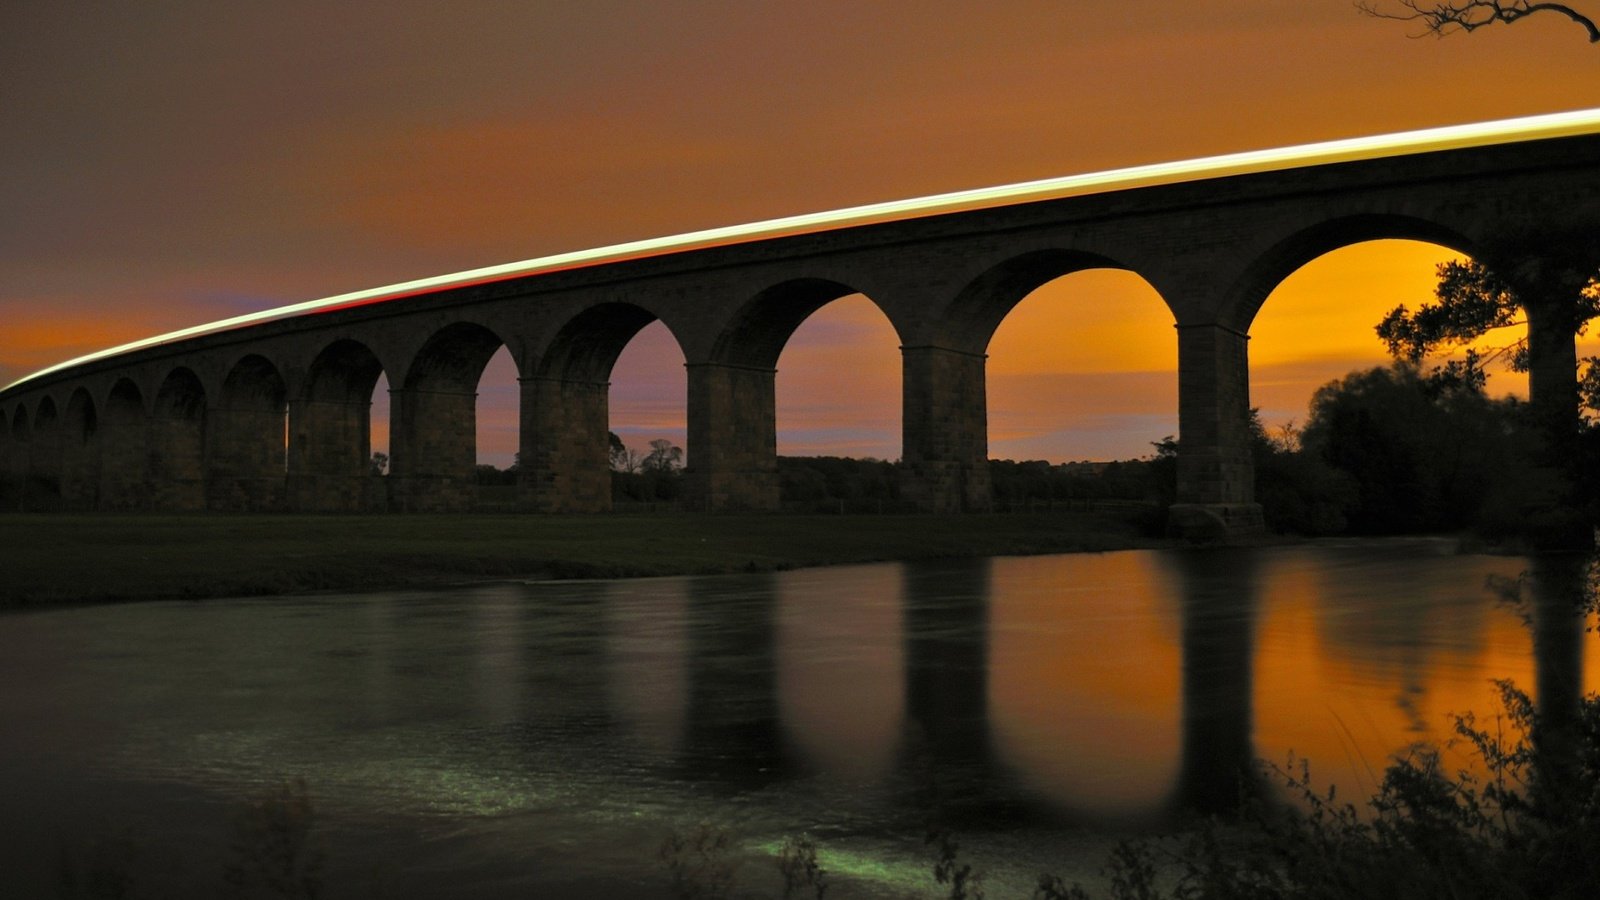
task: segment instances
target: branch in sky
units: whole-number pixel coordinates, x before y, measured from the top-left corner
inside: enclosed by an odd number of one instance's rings
[[[1371,0],[1358,0],[1355,5],[1361,13],[1377,18],[1420,23],[1424,29],[1421,35],[1432,34],[1442,37],[1455,31],[1469,32],[1496,23],[1513,23],[1540,12],[1563,15],[1586,30],[1590,43],[1600,43],[1600,28],[1593,19],[1568,4],[1519,0],[1451,0],[1447,2],[1426,2],[1422,0],[1398,0],[1399,7],[1405,11],[1392,12],[1381,9]]]

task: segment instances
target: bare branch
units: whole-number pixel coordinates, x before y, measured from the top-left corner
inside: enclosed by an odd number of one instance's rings
[[[1457,31],[1470,32],[1495,23],[1509,24],[1539,13],[1550,13],[1564,16],[1585,29],[1590,43],[1600,43],[1600,25],[1568,4],[1522,0],[1450,0],[1446,2],[1424,2],[1420,0],[1397,0],[1401,11],[1391,12],[1381,8],[1372,0],[1357,0],[1355,6],[1362,14],[1376,18],[1419,23],[1424,29],[1418,36],[1433,35],[1441,37]]]

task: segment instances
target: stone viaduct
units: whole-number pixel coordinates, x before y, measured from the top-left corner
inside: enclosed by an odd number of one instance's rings
[[[1171,308],[1179,357],[1179,523],[1243,533],[1259,526],[1248,443],[1248,331],[1272,288],[1302,264],[1342,245],[1385,237],[1430,241],[1478,258],[1512,279],[1531,316],[1536,402],[1541,368],[1571,374],[1575,347],[1559,320],[1576,292],[1572,272],[1595,272],[1600,261],[1600,112],[1588,111],[1576,122],[1469,140],[1415,139],[1389,150],[1353,153],[1332,145],[1280,161],[1224,157],[1189,172],[1152,166],[1074,190],[1024,189],[997,201],[936,204],[897,217],[886,206],[808,227],[779,228],[592,263],[537,267],[527,274],[457,279],[438,287],[213,330],[46,370],[0,391],[0,462],[12,508],[40,491],[67,509],[439,511],[467,509],[474,499],[475,388],[488,359],[505,345],[519,367],[521,506],[529,511],[602,511],[609,508],[607,381],[622,348],[647,323],[663,321],[683,351],[688,373],[686,493],[692,506],[706,510],[773,509],[778,503],[774,402],[775,364],[788,337],[814,310],[841,296],[864,293],[898,331],[903,362],[902,497],[929,512],[981,511],[989,505],[984,351],[1008,310],[1044,282],[1085,268],[1125,268],[1143,277]],[[392,386],[391,473],[385,480],[369,475],[369,406],[380,372]]]

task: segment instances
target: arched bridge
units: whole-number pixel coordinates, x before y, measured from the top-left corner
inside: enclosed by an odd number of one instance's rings
[[[903,366],[902,496],[930,512],[988,507],[985,354],[990,337],[1012,306],[1046,281],[1085,268],[1112,267],[1137,272],[1160,294],[1172,312],[1179,357],[1179,504],[1191,520],[1245,532],[1259,525],[1248,442],[1248,331],[1259,306],[1281,279],[1312,258],[1346,244],[1386,237],[1427,240],[1478,258],[1514,280],[1525,301],[1572,291],[1570,273],[1600,264],[1600,109],[1130,169],[866,207],[627,244],[345,295],[137,342],[44,370],[0,391],[0,469],[11,482],[49,484],[67,509],[450,510],[468,508],[474,495],[475,386],[491,355],[506,346],[520,372],[520,505],[539,511],[597,511],[609,508],[607,381],[620,351],[644,325],[661,320],[682,348],[688,371],[686,492],[693,505],[712,510],[775,508],[778,501],[774,404],[774,367],[788,337],[810,313],[837,297],[861,292],[879,306],[900,336]],[[386,483],[369,475],[369,405],[380,372],[392,385],[391,473]],[[1527,303],[1536,332],[1544,306]]]

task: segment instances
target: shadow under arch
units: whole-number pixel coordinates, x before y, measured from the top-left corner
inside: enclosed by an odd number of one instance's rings
[[[395,392],[391,430],[390,500],[401,511],[466,511],[476,504],[476,400],[479,381],[488,362],[505,343],[493,330],[477,323],[457,322],[435,331],[413,357]]]
[[[181,366],[170,371],[159,386],[154,401],[150,420],[148,474],[151,484],[151,501],[155,508],[188,511],[202,509],[205,505],[204,469],[207,396],[199,377],[190,368]]]
[[[776,509],[780,505],[776,442],[776,364],[790,338],[805,320],[823,306],[842,297],[862,294],[880,310],[903,343],[905,334],[889,310],[854,287],[827,278],[805,277],[787,280],[765,288],[741,305],[715,340],[706,359],[688,361],[688,467],[684,474],[689,495],[709,509]]]
[[[1407,240],[1438,245],[1466,256],[1479,256],[1479,249],[1475,243],[1454,229],[1425,219],[1391,214],[1366,214],[1332,219],[1298,231],[1280,240],[1248,266],[1230,289],[1221,310],[1225,324],[1245,334],[1271,293],[1289,276],[1316,258],[1347,246],[1381,240]]]
[[[289,409],[288,488],[291,508],[303,511],[363,511],[386,508],[383,481],[372,472],[370,412],[374,387],[384,367],[368,346],[347,337],[330,343],[313,359],[300,395],[291,399]]]
[[[143,394],[131,379],[122,378],[117,380],[108,393],[105,406],[104,426],[101,432],[101,470],[100,503],[102,508],[116,510],[141,508],[147,505],[149,496],[149,483],[146,477],[148,426]]]
[[[218,401],[209,413],[210,437],[207,478],[208,507],[219,510],[257,511],[282,509],[286,502],[286,442],[287,386],[276,364],[260,354],[249,354],[238,360],[225,376]]]
[[[655,313],[629,302],[613,301],[589,307],[576,314],[558,330],[541,355],[532,377],[522,378],[522,419],[520,455],[524,472],[522,488],[525,501],[535,509],[548,512],[583,512],[610,511],[612,502],[609,434],[610,381],[615,364],[626,347],[644,328],[660,319]],[[682,342],[671,326],[663,321],[681,353]]]
[[[98,415],[92,395],[86,388],[79,386],[70,393],[60,425],[59,448],[61,460],[61,496],[63,507],[70,510],[92,510],[97,506],[100,484],[100,451]]]

